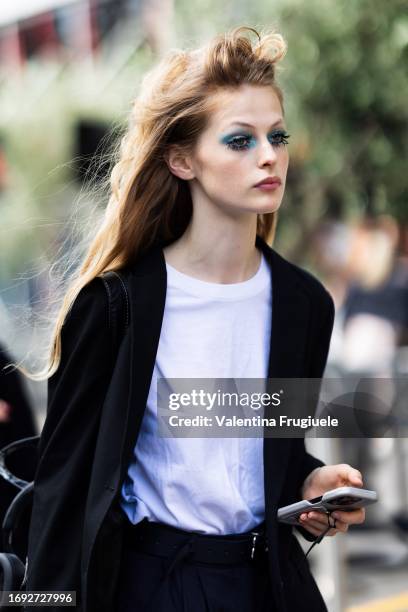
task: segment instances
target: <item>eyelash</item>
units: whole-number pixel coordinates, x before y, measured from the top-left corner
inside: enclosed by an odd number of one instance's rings
[[[230,149],[235,150],[245,150],[249,148],[249,141],[254,137],[250,134],[243,134],[241,135],[237,135],[231,138],[226,144]],[[275,132],[272,135],[273,138],[279,137],[281,139],[280,142],[274,142],[273,145],[278,147],[288,144],[288,139],[290,136],[287,132],[283,131]],[[238,144],[237,140],[238,142],[243,140],[247,140],[246,144]]]

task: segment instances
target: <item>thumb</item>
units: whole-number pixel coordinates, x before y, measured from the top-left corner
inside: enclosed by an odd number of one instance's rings
[[[352,486],[361,487],[363,486],[363,480],[361,472],[347,464],[343,464],[339,467],[341,467],[340,474],[343,479],[349,482]]]

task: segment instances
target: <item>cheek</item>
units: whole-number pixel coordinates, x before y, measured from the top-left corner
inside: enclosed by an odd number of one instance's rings
[[[243,182],[248,175],[248,161],[246,161],[245,156],[233,155],[221,151],[215,151],[213,155],[202,161],[200,170],[204,182],[210,183],[221,187],[236,188]]]
[[[287,148],[284,148],[282,151],[280,162],[282,169],[286,172],[288,168],[289,162],[289,152]]]
[[[243,157],[238,156],[234,159],[225,160],[220,168],[220,173],[221,177],[232,189],[236,189],[245,184],[245,181],[248,181],[249,170],[248,163],[246,163]]]

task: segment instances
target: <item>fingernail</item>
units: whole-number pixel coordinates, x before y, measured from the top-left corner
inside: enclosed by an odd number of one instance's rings
[[[333,513],[330,515],[336,519],[339,519],[340,517],[340,515],[339,514],[335,512],[336,513]]]

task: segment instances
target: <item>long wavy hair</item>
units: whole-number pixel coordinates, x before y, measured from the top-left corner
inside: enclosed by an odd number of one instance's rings
[[[61,352],[61,330],[67,314],[81,289],[96,277],[108,270],[119,269],[128,265],[151,247],[168,244],[180,237],[188,226],[192,213],[192,201],[188,183],[171,173],[165,160],[165,155],[171,145],[190,152],[208,122],[212,110],[213,94],[223,89],[234,89],[246,84],[272,87],[279,99],[283,111],[283,94],[276,82],[276,65],[286,53],[286,44],[282,36],[274,31],[258,33],[255,29],[243,26],[218,36],[201,48],[190,50],[172,50],[143,78],[139,94],[132,104],[128,125],[115,154],[115,162],[110,177],[110,195],[103,218],[87,249],[82,263],[72,275],[55,323],[47,367],[37,374],[24,373],[34,380],[43,380],[51,376],[59,367]],[[267,241],[272,241],[276,223],[276,213],[258,214],[257,233]]]

